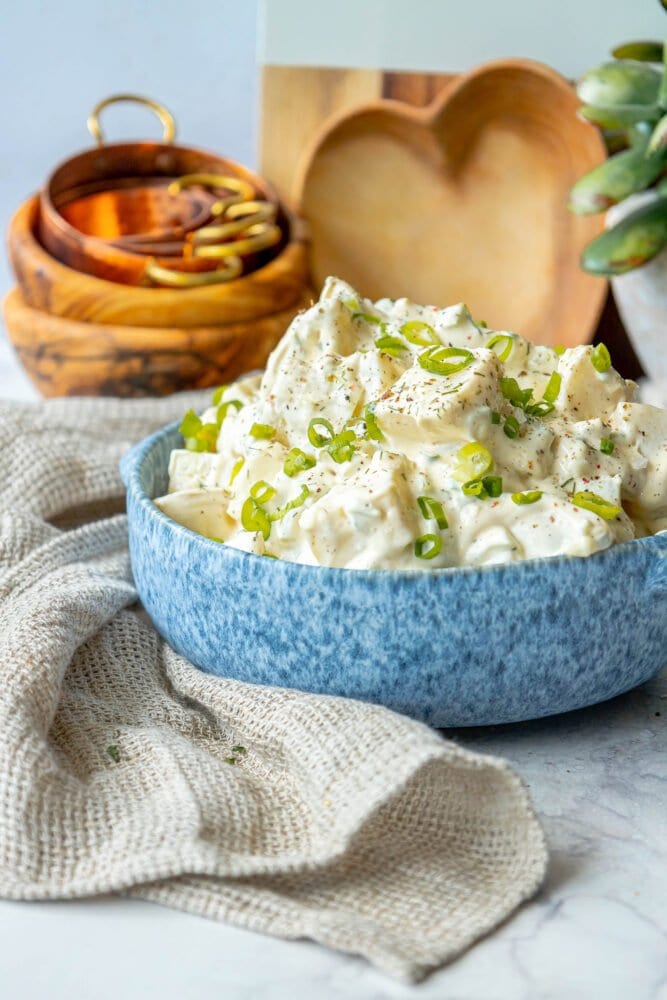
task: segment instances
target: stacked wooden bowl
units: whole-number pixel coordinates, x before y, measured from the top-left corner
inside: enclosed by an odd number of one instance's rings
[[[161,395],[187,388],[213,386],[261,366],[296,312],[310,301],[302,223],[280,203],[268,184],[237,163],[200,150],[173,145],[173,119],[159,107],[166,132],[163,142],[105,145],[72,158],[55,170],[42,192],[21,205],[11,221],[8,234],[9,255],[18,285],[4,300],[5,327],[23,365],[42,395]],[[241,191],[253,192],[254,201],[248,203],[248,220],[255,204],[268,210],[272,224],[255,227],[260,236],[242,258],[230,256],[231,246],[214,247],[209,240],[198,241],[198,233],[220,231],[213,207],[222,202],[215,181],[222,177],[236,179]],[[101,139],[96,115],[91,130]],[[245,209],[237,204],[237,219]]]

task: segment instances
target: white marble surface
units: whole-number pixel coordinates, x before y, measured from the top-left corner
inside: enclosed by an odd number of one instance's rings
[[[448,734],[474,749],[507,757],[528,782],[550,843],[551,861],[547,883],[538,897],[469,953],[416,988],[388,980],[355,957],[337,955],[308,942],[284,942],[140,902],[117,899],[54,903],[0,903],[0,997],[4,1000],[153,1000],[200,1000],[223,996],[228,1000],[373,1000],[412,998],[436,1000],[667,1000],[667,671],[648,685],[602,706],[539,722]],[[0,338],[0,398],[33,398],[33,394],[5,342]]]

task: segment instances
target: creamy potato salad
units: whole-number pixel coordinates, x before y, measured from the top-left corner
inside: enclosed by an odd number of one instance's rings
[[[667,529],[667,411],[633,402],[634,386],[613,369],[605,345],[553,349],[533,344],[512,333],[496,332],[473,320],[464,304],[444,309],[416,305],[406,299],[367,301],[340,279],[327,280],[319,302],[296,317],[270,358],[264,374],[245,378],[214,393],[212,405],[200,416],[190,410],[181,424],[186,447],[171,452],[168,493],[154,502],[177,522],[214,540],[253,553],[305,564],[362,569],[411,569],[490,564],[563,554],[582,557],[621,541]]]

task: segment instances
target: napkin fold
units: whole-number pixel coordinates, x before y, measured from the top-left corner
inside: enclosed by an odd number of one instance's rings
[[[201,673],[163,643],[136,602],[129,562],[118,465],[121,455],[135,441],[204,400],[198,393],[161,400],[57,400],[34,404],[0,403],[0,895],[12,899],[60,899],[119,891],[287,939],[306,937],[337,949],[362,955],[391,975],[414,981],[451,959],[503,920],[541,885],[547,861],[544,838],[522,781],[504,761],[470,752],[424,726],[382,708],[345,699],[254,686]]]

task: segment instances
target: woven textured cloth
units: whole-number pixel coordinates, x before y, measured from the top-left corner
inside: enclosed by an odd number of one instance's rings
[[[361,954],[390,974],[414,981],[449,960],[504,919],[540,886],[546,865],[545,840],[522,782],[504,761],[471,753],[422,725],[375,706],[342,699],[258,687],[205,675],[172,651],[155,632],[136,603],[129,563],[118,460],[130,444],[202,400],[193,394],[162,401],[60,400],[36,404],[0,404],[0,895],[13,899],[56,899],[119,891],[285,938],[307,937],[337,949]]]

